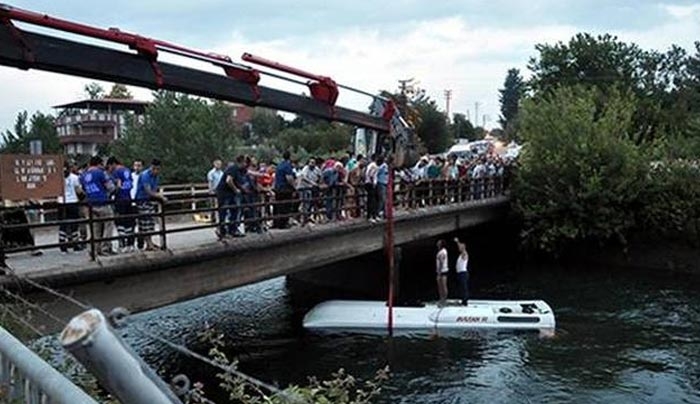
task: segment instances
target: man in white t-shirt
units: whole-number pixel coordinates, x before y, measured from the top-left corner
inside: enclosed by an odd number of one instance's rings
[[[80,237],[78,224],[64,222],[78,220],[80,217],[80,209],[77,204],[79,201],[79,195],[83,193],[79,178],[75,173],[75,164],[66,162],[64,166],[64,182],[63,205],[60,210],[61,223],[59,226],[59,235],[60,251],[67,254],[68,248],[73,248],[76,252],[82,248],[77,243]]]
[[[206,177],[208,186],[208,190],[210,195],[215,196],[217,187],[219,183],[223,176],[224,172],[222,169],[222,161],[219,159],[217,159],[212,162],[212,168],[207,173]],[[217,221],[216,216],[214,211],[210,213],[209,222],[212,223],[216,223]],[[217,202],[216,198],[212,197],[209,202],[212,206],[216,206]]]
[[[310,158],[308,162],[301,171],[298,177],[299,182],[298,186],[298,190],[301,196],[302,204],[302,225],[306,225],[309,221],[313,222],[313,218],[317,213],[317,205],[316,201],[319,195],[319,186],[322,172],[317,165],[315,158]]]
[[[222,165],[222,161],[219,159],[215,159],[212,164],[212,169],[208,172],[206,176],[208,185],[209,193],[213,195],[216,193],[216,189],[220,180],[223,176]]]
[[[130,193],[132,201],[136,201],[136,193],[138,186],[139,179],[140,175],[143,170],[143,160],[137,159],[133,161],[131,173],[132,179],[132,187]],[[136,231],[136,241],[138,249],[142,249],[144,245],[144,240],[139,231]],[[138,213],[135,204],[132,208],[132,213]],[[133,246],[133,241],[130,240],[130,246]],[[138,225],[138,219],[137,222]]]
[[[371,222],[375,222],[378,214],[378,204],[377,181],[378,165],[376,161],[377,156],[373,154],[371,161],[365,169],[364,178],[364,184],[367,196],[367,217]]]
[[[131,173],[132,179],[132,187],[130,193],[132,201],[136,199],[136,192],[138,185],[139,176],[143,169],[143,160],[137,159],[133,161]]]
[[[466,248],[466,244],[461,242],[457,237],[454,240],[458,247],[459,254],[456,263],[456,270],[461,301],[461,305],[468,306],[468,282],[469,278],[468,265],[469,256]]]
[[[438,251],[436,255],[436,276],[439,299],[438,306],[441,307],[445,306],[448,295],[447,278],[449,269],[448,262],[448,255],[445,241],[441,239],[437,243],[437,247]]]

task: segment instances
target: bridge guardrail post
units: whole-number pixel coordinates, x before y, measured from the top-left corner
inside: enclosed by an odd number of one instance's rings
[[[96,252],[95,237],[94,216],[92,204],[88,204],[88,217],[89,221],[90,239],[89,238],[90,246],[90,257],[92,261],[96,261]]]
[[[4,273],[4,271],[5,270],[1,269],[6,267],[5,241],[4,238],[4,224],[3,220],[4,220],[0,215],[0,274]]]
[[[161,224],[160,229],[161,246],[161,250],[167,250],[166,222],[165,209],[165,203],[160,199],[158,203],[160,208],[159,212],[159,216]]]
[[[190,184],[191,205],[191,209],[192,211],[196,211],[197,209],[197,201],[195,198],[196,195],[195,188],[194,184]]]

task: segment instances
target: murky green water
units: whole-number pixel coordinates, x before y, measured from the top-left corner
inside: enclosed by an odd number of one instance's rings
[[[282,385],[303,382],[307,375],[326,376],[341,367],[361,378],[370,377],[377,369],[389,364],[393,374],[378,403],[528,403],[552,402],[671,403],[700,403],[700,277],[681,276],[605,268],[571,271],[560,269],[527,268],[507,271],[475,271],[472,294],[480,298],[538,298],[546,300],[555,310],[558,328],[556,338],[542,339],[537,334],[504,332],[468,335],[462,338],[403,337],[394,339],[354,335],[323,336],[306,333],[301,327],[301,318],[307,309],[330,293],[306,289],[290,290],[282,278],[136,316],[137,322],[174,340],[197,347],[196,332],[209,323],[227,333],[230,352],[240,357],[242,370],[259,378]],[[171,371],[183,371],[210,386],[215,386],[212,370],[172,352],[156,343],[139,340],[139,348],[151,362],[163,365]]]

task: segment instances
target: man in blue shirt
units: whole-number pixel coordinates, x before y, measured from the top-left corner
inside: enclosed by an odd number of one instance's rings
[[[289,215],[292,210],[293,203],[289,202],[293,199],[295,188],[295,175],[290,158],[290,152],[286,150],[283,154],[283,161],[276,167],[274,189],[275,197],[274,216],[284,216],[276,218],[273,222],[273,227],[281,229],[289,228]]]
[[[141,173],[139,177],[136,195],[137,206],[139,215],[138,221],[139,231],[142,235],[145,243],[145,251],[154,251],[156,247],[153,243],[151,234],[143,234],[146,233],[151,233],[155,231],[155,221],[153,216],[157,211],[157,200],[164,204],[168,200],[165,196],[158,194],[159,178],[161,167],[161,163],[159,159],[153,159],[149,168]]]
[[[91,237],[97,241],[97,255],[109,255],[114,254],[111,240],[102,240],[113,236],[114,225],[112,220],[105,220],[113,218],[113,211],[112,207],[109,203],[110,195],[115,189],[113,182],[102,167],[102,158],[98,156],[93,156],[90,160],[89,167],[81,176],[80,181],[88,203],[92,211],[93,218],[99,221],[91,224]]]
[[[127,252],[133,249],[134,243],[135,218],[129,216],[134,214],[135,210],[132,208],[131,197],[131,192],[133,185],[133,181],[131,171],[120,162],[116,157],[112,156],[107,161],[107,170],[115,184],[116,188],[114,205],[117,216],[115,222],[118,235],[123,237],[119,239],[119,246],[120,252]]]

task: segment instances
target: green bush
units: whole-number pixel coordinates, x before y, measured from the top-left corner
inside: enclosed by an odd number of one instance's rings
[[[697,162],[685,160],[677,160],[673,161],[657,162],[652,163],[647,180],[647,185],[640,195],[637,213],[637,225],[635,230],[642,235],[652,235],[657,238],[662,237],[668,239],[680,240],[697,244],[699,240],[698,233],[700,226],[700,170]]]
[[[627,135],[635,108],[635,100],[631,95],[613,91],[602,104],[598,90],[576,86],[559,88],[549,95],[524,101],[520,119],[520,135],[526,145],[515,182],[515,209],[523,218],[523,242],[531,249],[557,252],[574,243],[586,241],[606,242],[612,240],[624,242],[626,233],[636,224],[634,208],[644,187],[648,164],[643,154]]]

